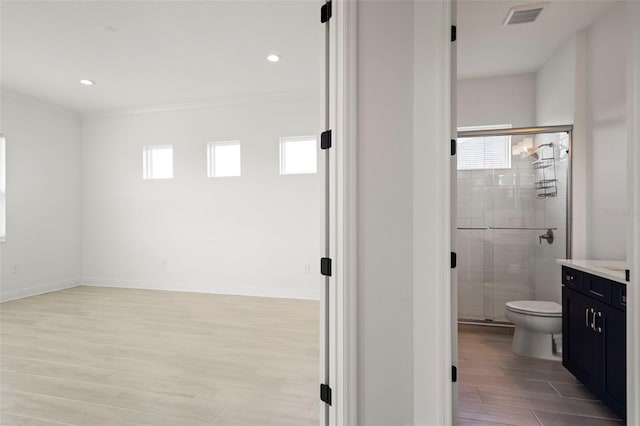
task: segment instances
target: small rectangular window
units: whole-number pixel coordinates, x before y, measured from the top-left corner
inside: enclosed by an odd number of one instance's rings
[[[280,174],[284,175],[291,174],[313,174],[317,173],[317,140],[315,136],[308,136],[304,137],[286,137],[280,139]]]
[[[172,145],[157,145],[153,146],[145,146],[143,149],[143,177],[145,180],[158,179],[169,179],[173,178],[173,150]]]
[[[463,170],[502,169],[511,169],[511,136],[484,136],[482,137],[471,137],[467,138],[461,137],[457,139],[457,170]],[[510,125],[498,125],[494,126],[488,126],[459,128],[458,131],[471,130],[505,129],[513,127]]]
[[[226,177],[241,176],[241,149],[239,141],[227,141],[223,142],[212,142],[208,144],[207,156],[208,158],[208,177]]]
[[[6,238],[6,149],[5,144],[6,142],[4,137],[0,134],[0,243],[5,242]]]

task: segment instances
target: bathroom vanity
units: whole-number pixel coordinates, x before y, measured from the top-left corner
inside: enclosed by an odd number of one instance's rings
[[[615,413],[623,419],[626,419],[626,288],[628,275],[625,262],[576,260],[557,260],[562,266],[562,364],[581,382],[597,396]]]

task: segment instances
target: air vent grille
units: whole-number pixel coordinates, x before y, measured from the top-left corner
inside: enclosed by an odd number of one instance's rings
[[[540,15],[544,9],[547,3],[542,4],[536,4],[526,5],[515,7],[509,10],[504,22],[503,25],[507,26],[511,25],[515,25],[534,22]]]

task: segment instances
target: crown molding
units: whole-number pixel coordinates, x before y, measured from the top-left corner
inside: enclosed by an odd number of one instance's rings
[[[80,118],[80,113],[74,110],[43,100],[34,97],[15,90],[4,87],[0,87],[0,99],[11,99],[21,103],[51,111],[63,114],[76,119]]]
[[[110,109],[85,112],[81,114],[82,119],[91,119],[135,115],[179,111],[187,110],[208,109],[242,105],[250,105],[255,104],[284,102],[303,101],[319,99],[322,94],[316,90],[296,90],[298,91],[276,92],[252,95],[228,97],[212,99],[203,101],[154,105],[136,108]]]

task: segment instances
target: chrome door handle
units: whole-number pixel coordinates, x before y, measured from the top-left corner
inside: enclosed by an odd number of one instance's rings
[[[590,308],[590,313],[592,314],[591,321],[591,326],[590,326],[593,331],[595,331],[595,312],[593,308]]]
[[[585,311],[585,323],[586,327],[590,327],[589,320],[589,308],[586,308]]]
[[[599,326],[595,326],[595,321],[596,323],[595,316],[594,314],[594,326],[596,327],[593,329],[599,333],[602,333],[602,328]],[[602,318],[602,314],[601,312],[597,312],[597,317],[601,319]],[[600,323],[601,325],[601,320]]]

